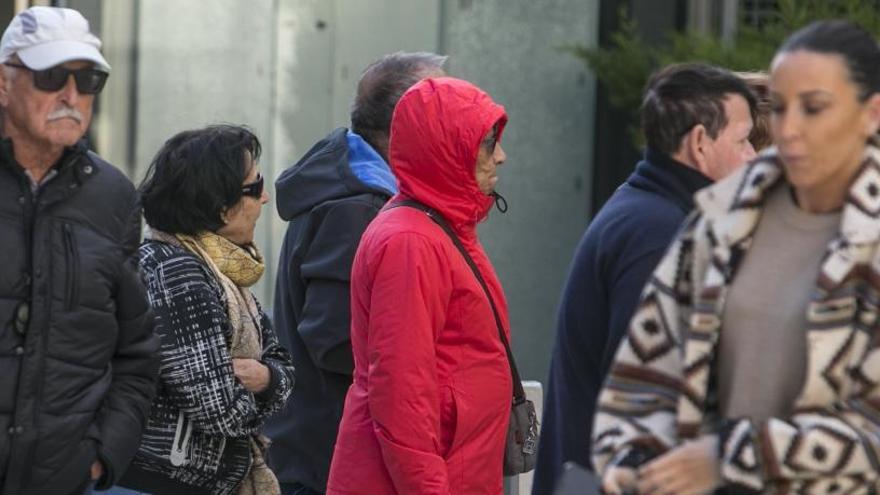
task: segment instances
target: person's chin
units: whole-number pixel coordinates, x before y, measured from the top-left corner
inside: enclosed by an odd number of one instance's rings
[[[255,245],[255,236],[253,232],[249,235],[244,237],[242,237],[241,242],[236,243],[241,246],[246,246]]]
[[[807,190],[815,188],[822,183],[821,178],[817,177],[809,171],[786,167],[785,170],[786,181],[795,189],[802,189]]]
[[[72,146],[78,142],[83,137],[85,130],[78,126],[70,126],[56,129],[50,137],[50,141],[56,144],[64,146]]]

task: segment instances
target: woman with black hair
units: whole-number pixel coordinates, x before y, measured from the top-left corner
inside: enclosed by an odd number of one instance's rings
[[[697,193],[697,209],[663,259],[645,290],[602,392],[594,430],[593,459],[608,494],[634,489],[644,494],[750,493],[873,493],[880,476],[880,249],[880,150],[871,142],[880,125],[880,49],[871,34],[845,21],[821,21],[794,33],[779,50],[770,68],[771,128],[776,146],[733,176]]]
[[[249,289],[265,271],[262,258],[254,243],[254,230],[262,205],[269,201],[256,163],[260,154],[260,142],[247,128],[223,125],[182,132],[168,140],[157,154],[140,189],[149,234],[140,248],[140,268],[156,318],[156,330],[161,338],[161,366],[159,387],[138,454],[119,485],[155,494],[279,494],[278,482],[263,460],[263,446],[259,431],[266,417],[282,408],[292,390],[294,372],[289,354],[279,344],[267,318]]]

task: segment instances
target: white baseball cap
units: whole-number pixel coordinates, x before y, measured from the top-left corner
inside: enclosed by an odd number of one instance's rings
[[[76,10],[65,8],[35,6],[22,11],[13,18],[0,40],[0,63],[8,62],[13,55],[17,55],[23,64],[33,70],[44,70],[70,61],[81,60],[93,62],[96,68],[108,72],[111,68],[99,51],[102,44],[98,37],[91,33],[88,21]]]

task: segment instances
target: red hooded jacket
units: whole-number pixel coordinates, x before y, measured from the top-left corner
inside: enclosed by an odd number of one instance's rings
[[[355,363],[354,382],[349,389],[332,462],[327,494],[339,495],[362,494],[494,494],[502,493],[502,459],[512,394],[510,369],[489,302],[468,265],[444,231],[421,211],[406,206],[383,210],[364,233],[352,268],[352,343]],[[447,219],[482,273],[507,329],[507,305],[500,283],[476,235],[476,224],[487,216],[494,199],[480,192],[474,173],[481,140],[497,122],[499,139],[507,119],[503,108],[471,83],[451,78],[423,79],[404,94],[395,110],[391,128],[390,161],[401,190],[391,201],[412,198],[433,208]]]

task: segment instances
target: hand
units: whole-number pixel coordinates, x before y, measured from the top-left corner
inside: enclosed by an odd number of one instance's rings
[[[607,469],[602,480],[602,490],[607,495],[622,495],[633,490],[636,487],[637,481],[636,471],[634,469],[625,467],[612,467]]]
[[[642,495],[663,495],[667,494],[686,495],[696,495],[710,493],[722,484],[718,459],[718,437],[714,435],[705,435],[696,440],[686,442],[645,465],[639,471],[638,491]]]
[[[250,392],[255,393],[263,392],[269,385],[271,376],[268,367],[257,360],[253,359],[242,359],[234,358],[232,361],[235,376],[241,383],[244,388]]]
[[[103,464],[97,460],[93,462],[90,468],[90,478],[92,481],[96,481],[100,479],[103,475]]]

